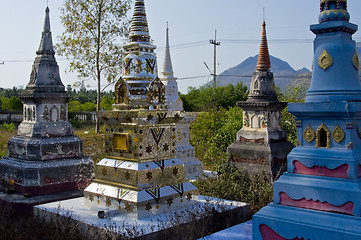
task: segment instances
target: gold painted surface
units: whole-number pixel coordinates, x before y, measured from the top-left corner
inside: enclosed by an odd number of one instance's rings
[[[318,64],[320,68],[321,68],[325,71],[326,70],[333,64],[333,60],[330,54],[325,50],[321,53],[321,54],[318,60]]]
[[[359,68],[359,58],[357,53],[356,50],[353,58],[353,64],[357,71]]]
[[[125,133],[114,133],[113,140],[113,145],[114,149],[122,151],[128,151],[129,149],[129,135]]]
[[[333,131],[332,134],[333,139],[338,143],[339,143],[345,138],[345,134],[342,128],[338,125],[337,125]]]
[[[323,122],[317,130],[316,133],[316,147],[319,147],[320,143],[320,131],[321,129],[325,130],[325,131],[327,135],[327,141],[326,146],[327,144],[326,148],[330,148],[331,146],[331,133],[330,131],[324,123]]]
[[[315,136],[315,133],[313,129],[312,129],[309,125],[305,130],[303,134],[303,138],[308,142],[310,143],[314,140]]]
[[[129,190],[133,190],[138,191],[142,190],[140,188],[129,185],[118,183],[110,181],[98,179],[96,179],[92,182],[96,183],[112,186],[116,187],[125,188]]]

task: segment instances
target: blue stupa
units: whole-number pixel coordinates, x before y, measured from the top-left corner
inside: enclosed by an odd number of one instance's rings
[[[274,185],[273,203],[261,209],[253,218],[253,240],[302,240],[326,240],[335,239],[350,240],[361,239],[361,86],[358,71],[359,61],[352,36],[358,29],[357,25],[349,23],[350,16],[347,10],[347,0],[320,0],[320,11],[319,24],[311,25],[311,31],[315,33],[313,71],[312,81],[304,104],[289,104],[288,109],[297,119],[297,128],[298,144],[287,157],[287,170]]]

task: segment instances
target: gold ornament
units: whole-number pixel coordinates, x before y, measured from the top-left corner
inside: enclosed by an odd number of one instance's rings
[[[337,125],[333,131],[332,134],[333,139],[338,143],[339,143],[345,138],[345,134],[342,128],[338,125]]]
[[[305,130],[303,134],[303,138],[308,142],[310,143],[314,140],[315,136],[315,133],[313,129],[312,129],[309,125]]]
[[[318,60],[318,64],[324,71],[330,67],[333,63],[333,60],[330,54],[325,50],[324,50],[320,56]]]
[[[359,68],[359,60],[357,52],[355,50],[355,53],[353,59],[353,64],[357,71]]]
[[[358,127],[357,125],[356,127],[357,133],[359,138],[361,139],[361,132]]]

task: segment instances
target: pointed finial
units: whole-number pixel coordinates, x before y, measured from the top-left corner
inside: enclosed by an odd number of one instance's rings
[[[268,47],[266,32],[266,23],[267,22],[263,21],[262,28],[262,37],[260,47],[259,55],[257,65],[257,70],[268,70],[271,68],[269,52]]]
[[[265,23],[265,8],[263,8],[263,20]]]
[[[166,41],[165,52],[163,66],[161,72],[162,75],[167,76],[171,76],[173,75],[173,71],[171,59],[170,53],[169,40],[169,32],[168,23],[167,21],[166,36]]]
[[[54,53],[53,46],[51,30],[50,22],[50,18],[49,13],[50,11],[48,7],[46,7],[45,13],[44,27],[42,35],[41,41],[38,52],[41,53],[45,51],[51,52]]]

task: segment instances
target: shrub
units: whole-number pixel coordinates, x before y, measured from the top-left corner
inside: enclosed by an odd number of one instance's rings
[[[13,123],[8,124],[5,122],[4,122],[1,127],[1,129],[6,131],[10,132],[14,131],[15,127],[15,124]]]
[[[206,168],[211,168],[216,163],[225,161],[228,157],[226,152],[228,146],[236,140],[236,133],[242,128],[243,114],[242,110],[238,107],[234,107],[229,110],[221,109],[218,111],[213,111],[201,113],[190,127],[191,143],[195,148],[195,152],[198,159],[202,161]]]
[[[238,201],[250,203],[251,211],[253,214],[272,201],[273,187],[272,189],[273,182],[268,181],[265,175],[261,174],[257,175],[249,175],[245,170],[237,168],[231,161],[226,161],[216,165],[215,169],[217,172],[217,177],[205,177],[195,182],[201,195],[210,196],[225,199]]]

